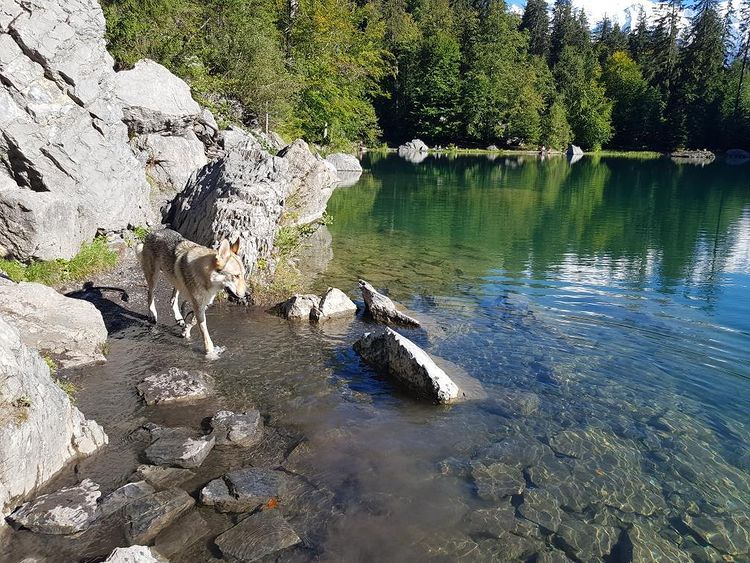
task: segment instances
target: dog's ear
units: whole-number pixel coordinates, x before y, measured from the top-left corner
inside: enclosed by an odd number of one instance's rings
[[[223,239],[220,244],[217,254],[216,261],[217,259],[217,264],[221,265],[225,264],[229,257],[231,252],[230,247],[229,240]]]
[[[233,254],[238,254],[238,253],[240,249],[240,237],[237,237],[236,241],[232,244],[230,249]]]

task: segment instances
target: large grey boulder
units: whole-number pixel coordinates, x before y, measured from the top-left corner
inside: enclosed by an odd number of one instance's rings
[[[421,153],[426,153],[429,151],[429,147],[420,139],[414,139],[414,140],[407,142],[400,146],[398,150],[399,154],[404,153],[412,152]]]
[[[190,402],[206,398],[213,394],[215,382],[214,378],[202,371],[190,372],[173,367],[166,372],[150,375],[137,385],[137,389],[147,405],[163,404],[185,402]]]
[[[278,510],[264,510],[246,518],[233,527],[216,538],[215,542],[225,559],[246,562],[252,562],[283,549],[293,546],[301,542],[299,537],[294,530],[281,515]]]
[[[201,490],[200,497],[201,503],[208,506],[214,506],[219,512],[249,512],[273,499],[277,499],[285,494],[286,486],[286,474],[280,471],[251,467],[228,473],[221,478],[211,481]]]
[[[301,321],[306,321],[310,320],[313,310],[320,305],[320,299],[317,295],[311,294],[295,294],[286,301],[276,306],[274,310],[280,316],[288,320]]]
[[[155,434],[156,439],[144,452],[146,456],[153,464],[171,466],[187,469],[199,467],[211,451],[215,443],[215,438],[211,436],[197,436],[188,428],[169,428],[160,430]]]
[[[391,299],[374,289],[374,287],[365,280],[359,280],[359,284],[367,310],[375,320],[379,322],[395,324],[414,327],[420,327],[419,321],[399,311]]]
[[[352,155],[344,153],[334,153],[327,156],[326,160],[335,166],[337,172],[362,172],[362,167],[358,158]]]
[[[106,342],[108,334],[100,312],[89,302],[63,296],[52,288],[38,283],[21,282],[17,284],[6,280],[0,280],[0,314],[13,323],[19,331],[24,344],[52,356],[64,367],[72,367],[94,362],[103,362],[102,346]]]
[[[163,66],[149,59],[144,59],[137,62],[132,69],[116,73],[114,81],[114,89],[116,100],[122,109],[123,117],[131,134],[144,134],[168,131],[173,134],[178,134],[191,129],[195,121],[199,119],[202,111],[198,103],[193,100],[189,86]]]
[[[154,550],[147,546],[137,545],[125,548],[123,547],[115,548],[105,561],[105,563],[168,563],[168,560]]]
[[[153,133],[136,137],[131,141],[131,145],[146,173],[151,180],[173,196],[177,192],[182,190],[193,173],[208,163],[203,142],[191,130],[181,136],[177,136],[160,133]]]
[[[26,503],[10,515],[9,519],[14,525],[26,528],[34,532],[45,534],[64,535],[74,534],[86,530],[98,515],[98,506],[97,501],[101,494],[98,485],[89,479],[85,479],[78,485],[61,489],[52,493],[41,495],[33,501]]]
[[[92,239],[98,229],[115,230],[150,222],[149,189],[144,173],[131,152],[121,110],[113,101],[113,60],[107,52],[104,38],[105,22],[101,8],[95,0],[51,0],[44,2],[8,0],[0,14],[0,160],[0,252],[22,260],[36,259],[70,258],[79,251],[81,243]]]
[[[156,492],[155,488],[149,484],[145,480],[136,482],[128,483],[117,489],[105,497],[100,504],[100,511],[103,516],[107,516],[116,512],[125,506],[140,498],[152,495]]]
[[[310,316],[311,320],[322,322],[330,319],[341,318],[353,318],[358,308],[344,292],[336,288],[328,288],[324,295],[320,299],[318,305],[312,309]]]
[[[23,343],[18,330],[0,316],[0,445],[0,514],[5,515],[16,505],[58,472],[71,460],[91,454],[107,442],[107,436],[96,422],[86,419],[82,413],[70,403],[68,396],[53,382],[47,365],[38,354]]]
[[[336,173],[334,167],[311,152],[304,141],[298,140],[274,157],[260,147],[257,141],[238,133],[223,158],[209,164],[194,174],[181,194],[171,203],[166,218],[173,228],[189,239],[210,247],[223,238],[234,240],[239,236],[241,240],[240,254],[250,274],[260,259],[268,260],[268,270],[273,268],[272,253],[277,233],[281,225],[301,225],[314,221],[322,216],[336,180]]]
[[[162,490],[178,486],[195,477],[195,473],[188,469],[185,469],[143,464],[138,466],[134,474],[136,478],[141,479],[157,489]]]
[[[194,499],[184,491],[175,487],[149,496],[137,499],[126,506],[125,511],[125,535],[131,543],[148,543],[155,538],[158,534],[190,509],[195,503]]]
[[[569,157],[578,156],[582,156],[584,155],[584,151],[578,146],[574,145],[570,145],[566,151],[566,155]]]
[[[212,430],[212,435],[215,436],[217,445],[232,445],[240,447],[250,447],[259,443],[262,440],[264,424],[259,411],[252,409],[242,413],[237,413],[229,411],[219,411],[212,418],[210,423]]]
[[[410,340],[387,327],[385,332],[380,334],[368,333],[354,344],[354,348],[367,363],[393,377],[398,383],[416,396],[438,403],[450,403],[462,397],[461,390],[441,368],[437,366],[430,356]]]

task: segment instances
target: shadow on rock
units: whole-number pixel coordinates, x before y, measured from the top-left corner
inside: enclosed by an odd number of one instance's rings
[[[150,326],[150,321],[147,316],[133,311],[119,304],[115,301],[105,296],[105,293],[119,294],[119,300],[126,303],[129,301],[129,295],[127,291],[121,288],[104,286],[96,286],[90,281],[85,283],[81,289],[67,293],[67,297],[84,300],[93,304],[101,313],[107,330],[110,336],[134,326]]]

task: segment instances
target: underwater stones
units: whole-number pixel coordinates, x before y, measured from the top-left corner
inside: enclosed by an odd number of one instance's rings
[[[138,466],[135,472],[136,477],[145,481],[157,489],[166,489],[177,486],[195,477],[195,473],[188,469],[184,469],[143,464]]]
[[[598,560],[611,552],[613,546],[618,542],[621,530],[610,526],[601,526],[591,525],[563,513],[563,518],[555,534],[566,544],[566,549],[574,552],[579,559],[586,561]]]
[[[173,367],[166,372],[149,376],[137,385],[138,392],[144,399],[147,405],[181,402],[186,402],[205,398],[213,394],[214,380],[211,376],[202,371],[190,372]]]
[[[688,514],[682,515],[682,522],[700,539],[726,554],[737,556],[750,554],[750,516],[746,514],[738,514],[727,514],[720,518],[709,516],[693,516]]]
[[[193,498],[184,491],[177,488],[171,488],[146,497],[136,499],[125,507],[125,535],[131,543],[148,543],[152,540],[163,530],[193,506],[195,502]]]
[[[300,543],[300,538],[277,510],[264,510],[246,518],[233,527],[216,538],[215,542],[224,557],[230,559],[245,562],[255,561],[273,553]]]
[[[518,508],[519,514],[525,518],[537,524],[543,528],[555,532],[561,524],[562,514],[556,497],[549,491],[542,489],[531,489],[524,492],[524,501]]]
[[[171,557],[183,551],[190,546],[204,538],[210,533],[210,529],[204,518],[196,510],[192,510],[173,524],[164,530],[155,538],[154,545],[159,553],[167,557]]]
[[[263,422],[259,411],[253,409],[242,413],[237,413],[229,411],[220,411],[213,416],[210,423],[213,431],[211,435],[216,437],[216,445],[233,445],[241,447],[250,447],[255,445],[262,439],[263,433]]]
[[[60,535],[74,534],[86,530],[98,515],[98,499],[101,495],[99,485],[89,479],[85,479],[78,485],[61,489],[55,492],[39,496],[34,500],[23,505],[9,516],[8,520],[16,526],[23,527],[37,533]]]
[[[247,512],[283,495],[285,491],[286,481],[286,476],[283,472],[272,470],[252,467],[227,473],[223,478],[213,480],[201,490],[200,497],[201,503],[208,506],[214,506],[219,512]]]
[[[493,393],[492,404],[491,408],[500,410],[500,414],[518,416],[530,416],[538,411],[540,404],[540,399],[535,393],[527,391],[504,389],[504,390]]]
[[[190,429],[182,428],[170,428],[159,431],[155,440],[144,452],[146,456],[153,464],[173,466],[184,468],[192,468],[199,467],[208,455],[215,444],[215,438],[211,436],[204,436],[196,437]]]
[[[155,488],[145,481],[139,481],[126,484],[109,494],[101,503],[101,512],[103,516],[107,516],[115,512],[124,506],[139,498],[151,495],[156,492]]]
[[[639,523],[634,523],[627,531],[628,538],[632,546],[631,562],[636,563],[661,563],[665,561],[684,563],[688,563],[692,561],[689,555],[671,543],[654,532],[645,528]]]
[[[472,462],[472,467],[471,474],[477,488],[477,493],[480,498],[487,500],[498,500],[521,493],[525,487],[525,481],[522,472],[518,467],[504,464],[500,462],[487,465],[480,462]]]
[[[492,508],[472,510],[468,515],[468,521],[471,528],[472,532],[482,534],[489,534],[496,537],[500,537],[507,533],[520,536],[539,539],[541,537],[537,525],[526,520],[516,516],[516,510],[512,505],[509,498],[507,500]]]
[[[380,334],[367,333],[354,344],[355,351],[369,364],[393,377],[398,383],[419,398],[427,399],[440,404],[452,402],[461,397],[461,391],[453,381],[441,368],[437,366],[430,356],[410,340],[387,327],[385,332]]]
[[[375,320],[382,323],[402,325],[412,327],[420,327],[420,322],[398,310],[391,299],[375,290],[373,286],[364,280],[359,280],[359,285],[367,310]]]
[[[498,462],[502,462],[509,465],[514,465],[526,467],[536,465],[544,457],[552,454],[551,450],[545,445],[534,438],[521,435],[515,435],[493,444],[482,450],[476,458],[485,463]]]
[[[321,298],[318,305],[312,309],[310,316],[311,320],[322,322],[331,319],[349,317],[353,317],[356,313],[357,307],[344,292],[336,288],[329,288]]]
[[[109,556],[104,563],[168,563],[168,560],[163,557],[157,552],[146,546],[138,545],[127,547],[119,547],[113,550]]]

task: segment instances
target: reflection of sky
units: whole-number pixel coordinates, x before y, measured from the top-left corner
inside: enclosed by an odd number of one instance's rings
[[[729,273],[741,273],[750,274],[750,208],[748,208],[732,230],[735,238],[734,243],[729,252],[726,261],[725,271]]]

